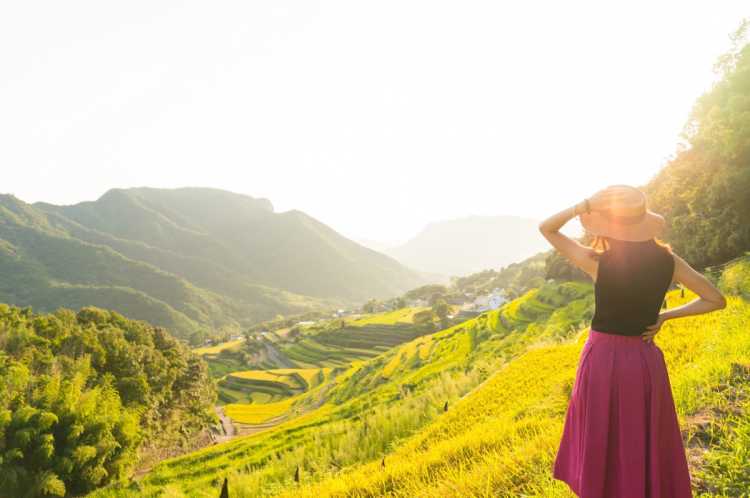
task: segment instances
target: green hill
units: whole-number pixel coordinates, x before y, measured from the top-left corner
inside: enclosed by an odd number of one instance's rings
[[[303,394],[256,416],[276,416],[286,409],[287,421],[265,431],[161,463],[139,483],[98,491],[96,497],[150,496],[215,496],[224,477],[229,477],[231,493],[240,497],[293,496],[373,497],[378,496],[572,496],[562,483],[551,480],[550,467],[560,435],[566,406],[593,304],[590,285],[572,282],[547,284],[496,310],[437,333],[418,338],[367,361],[356,363],[347,371]],[[722,312],[668,323],[657,340],[664,351],[698,489],[705,496],[736,496],[750,484],[747,430],[750,426],[750,329],[750,303],[736,295]],[[750,275],[750,260],[745,260],[727,269],[721,285],[727,290],[742,288]],[[675,291],[668,298],[670,308],[694,297]],[[302,484],[295,484],[293,475],[299,466]]]
[[[170,328],[178,335],[198,342],[212,331],[233,330],[281,314],[291,314],[343,302],[356,302],[375,296],[386,297],[420,284],[422,278],[389,258],[354,243],[299,211],[275,213],[268,201],[213,189],[135,189],[109,191],[98,200],[66,207],[40,203],[31,206],[11,196],[0,196],[0,269],[4,277],[0,287],[0,301],[50,311],[62,306],[76,308],[89,304],[118,310],[126,315]]]

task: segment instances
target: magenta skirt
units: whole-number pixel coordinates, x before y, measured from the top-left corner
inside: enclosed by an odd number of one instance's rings
[[[581,498],[692,498],[690,477],[667,370],[662,351],[655,343],[645,343],[640,336],[621,336],[591,330],[581,353],[553,472],[554,477],[567,483],[571,490]]]

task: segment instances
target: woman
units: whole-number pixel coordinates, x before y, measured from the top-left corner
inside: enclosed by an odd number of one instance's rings
[[[663,353],[653,341],[665,321],[721,309],[727,306],[724,297],[708,280],[656,239],[666,224],[661,216],[647,209],[646,197],[640,190],[627,186],[612,186],[542,222],[539,230],[559,252],[594,280],[596,308],[587,340],[581,353],[554,468],[554,477],[565,482],[580,498],[692,498],[689,473]],[[673,282],[679,282],[700,296],[685,305],[660,312],[666,291]],[[577,215],[588,234],[595,236],[593,247],[587,247],[559,232],[560,228]]]

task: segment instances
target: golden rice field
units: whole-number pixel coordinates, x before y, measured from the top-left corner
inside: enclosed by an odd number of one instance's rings
[[[225,405],[224,410],[225,414],[233,420],[240,423],[249,424],[262,424],[288,413],[296,398],[288,398],[282,401],[270,403],[230,404]]]
[[[244,379],[266,381],[270,381],[285,382],[285,378],[288,377],[288,374],[282,374],[274,370],[249,370],[245,371],[232,372],[231,376]]]
[[[225,350],[230,350],[238,348],[244,343],[244,339],[237,339],[239,340],[225,342],[214,346],[202,347],[193,349],[193,352],[198,355],[215,355],[220,353]]]
[[[428,307],[409,307],[387,312],[371,314],[351,321],[347,321],[347,323],[354,326],[373,325],[391,325],[399,323],[412,323],[414,315],[422,311],[429,309]]]
[[[321,377],[324,381],[331,372],[333,368],[325,367],[320,368],[291,369],[275,369],[271,372],[281,375],[288,375],[297,374],[301,376],[310,387],[314,387],[317,386]]]

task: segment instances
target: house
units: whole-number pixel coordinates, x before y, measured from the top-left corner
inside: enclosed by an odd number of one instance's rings
[[[493,310],[498,308],[507,301],[505,295],[499,289],[495,289],[490,296],[488,301],[488,305],[489,309],[493,309]]]
[[[501,289],[495,288],[493,292],[487,295],[477,297],[473,303],[473,309],[476,311],[481,312],[498,309],[503,304],[507,301]]]

